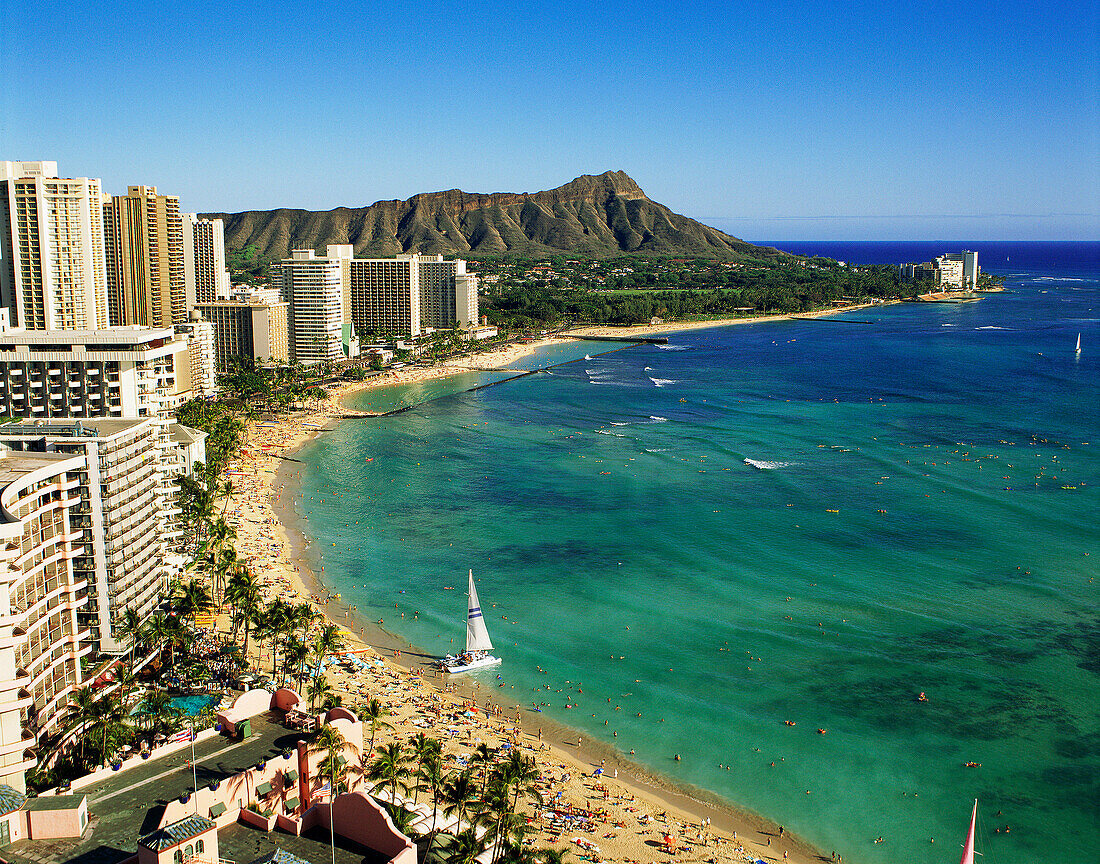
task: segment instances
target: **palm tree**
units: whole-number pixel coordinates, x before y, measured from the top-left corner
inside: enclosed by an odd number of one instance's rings
[[[233,640],[235,641],[239,624],[244,623],[244,653],[247,658],[248,644],[251,624],[260,606],[260,583],[247,567],[235,563],[226,586],[226,598],[234,608]],[[233,547],[227,547],[222,554],[231,551],[235,554]]]
[[[513,751],[507,761],[495,768],[489,790],[489,797],[497,814],[497,822],[495,828],[495,847],[497,855],[511,836],[515,833],[516,819],[520,797],[530,795],[537,800],[542,800],[535,785],[539,777],[537,766],[533,758],[528,757],[517,751]]]
[[[140,714],[146,718],[150,731],[167,733],[176,725],[176,721],[183,716],[182,710],[172,704],[172,700],[167,691],[158,689],[147,693],[140,706]]]
[[[330,841],[334,851],[334,839],[333,816],[334,804],[337,793],[338,778],[337,774],[338,764],[337,760],[346,746],[351,746],[335,726],[325,724],[308,747],[311,752],[326,752],[326,758],[320,767],[329,769],[331,786],[329,811],[330,819]]]
[[[404,788],[404,779],[409,776],[406,755],[400,742],[393,742],[380,748],[378,756],[368,767],[367,776],[369,780],[375,781],[374,791],[389,786],[391,794],[391,802],[396,803],[396,791],[399,784]]]
[[[458,821],[455,828],[462,830],[462,824],[466,817],[466,813],[471,804],[477,800],[477,789],[471,770],[466,770],[460,773],[453,774],[446,778],[442,792],[442,799],[445,805],[444,813],[447,817],[457,813]]]
[[[99,742],[100,761],[104,761],[109,751],[108,743],[112,738],[112,732],[116,733],[115,738],[119,730],[111,727],[123,726],[125,714],[120,699],[113,693],[101,698],[95,702],[92,711],[92,729],[93,743]]]
[[[293,606],[277,597],[267,606],[267,621],[272,640],[272,678],[277,677],[277,659],[280,638],[285,644],[294,633],[296,620],[296,613]]]
[[[85,743],[88,723],[95,718],[95,697],[89,685],[74,690],[70,696],[66,718],[66,722],[79,723],[81,727],[79,754],[81,765],[86,767],[85,758]]]
[[[413,825],[419,817],[419,814],[395,804],[385,804],[386,809],[391,821],[396,829],[403,834],[409,836],[413,830]]]
[[[544,864],[564,864],[565,856],[571,851],[566,847],[559,849],[549,848],[541,850],[540,853]]]
[[[470,757],[469,762],[470,767],[480,766],[482,777],[481,797],[484,797],[487,788],[489,777],[489,768],[496,756],[496,750],[483,742],[474,749]]]
[[[447,858],[448,864],[473,864],[477,857],[483,853],[486,847],[484,841],[478,837],[475,829],[471,827],[456,834],[453,842],[450,847],[450,852]]]
[[[423,860],[428,861],[431,850],[436,834],[436,825],[440,800],[440,795],[444,782],[440,742],[429,739],[429,743],[437,746],[427,747],[419,765],[417,790],[424,789],[432,794],[432,822],[428,837],[428,841]]]
[[[320,675],[321,667],[326,655],[342,648],[343,644],[338,626],[332,624],[326,624],[315,638],[314,651],[317,658],[317,663],[314,676]]]
[[[307,695],[310,700],[310,704],[311,712],[315,710],[315,705],[318,700],[322,701],[328,697],[332,696],[334,692],[324,676],[322,675],[311,680],[307,689]]]
[[[392,724],[380,719],[384,716],[388,716],[390,712],[377,698],[371,698],[367,704],[360,709],[360,718],[369,720],[371,724],[371,734],[369,754],[373,756],[376,733],[379,727],[392,728]]]
[[[128,605],[122,612],[121,620],[114,624],[114,628],[121,641],[129,645],[128,652],[130,656],[130,668],[133,669],[135,657],[142,638],[142,622],[137,610]]]
[[[408,745],[417,762],[415,776],[419,779],[421,775],[423,766],[426,759],[434,755],[438,755],[442,750],[442,745],[439,740],[428,737],[421,731],[411,738]],[[418,799],[419,784],[414,789],[414,805]]]
[[[181,618],[193,620],[196,616],[209,610],[212,605],[212,599],[209,592],[204,584],[198,580],[193,578],[188,582],[178,586],[172,599],[173,605]]]
[[[294,681],[296,689],[301,687],[301,674],[303,666],[309,655],[308,646],[293,634],[288,640],[284,648],[284,663],[283,680],[284,686],[288,676]]]

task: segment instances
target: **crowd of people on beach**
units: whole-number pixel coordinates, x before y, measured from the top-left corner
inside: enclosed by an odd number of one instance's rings
[[[339,596],[317,586],[296,558],[290,539],[272,507],[280,504],[287,487],[279,472],[289,467],[284,458],[344,412],[337,398],[273,423],[249,424],[240,456],[228,469],[232,490],[224,513],[236,532],[236,549],[261,577],[264,604],[278,597],[290,603],[308,602],[341,626],[347,656],[360,658],[360,663],[342,663],[338,657],[329,658],[323,674],[348,705],[378,697],[386,707],[388,725],[378,728],[376,746],[426,731],[445,741],[448,757],[458,766],[469,758],[469,749],[484,743],[495,750],[518,748],[537,759],[546,806],[531,815],[539,847],[567,841],[590,860],[633,862],[674,859],[688,861],[752,861],[767,850],[771,832],[761,826],[753,827],[754,840],[744,839],[750,830],[742,825],[742,837],[710,826],[709,821],[675,809],[617,774],[610,778],[602,765],[591,765],[566,749],[543,740],[542,730],[523,730],[521,709],[504,706],[461,684],[444,684],[433,670],[408,668],[413,658],[401,656],[399,647],[380,649],[365,644],[366,630],[349,609],[333,605]],[[219,658],[220,647],[213,637],[195,643],[218,674],[233,669],[231,657]],[[794,844],[786,844],[795,860],[810,861]],[[218,621],[223,632],[230,628],[227,615]]]

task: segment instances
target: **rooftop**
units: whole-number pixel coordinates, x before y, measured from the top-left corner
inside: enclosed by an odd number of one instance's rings
[[[12,787],[7,785],[0,785],[0,815],[4,815],[19,810],[27,800],[27,796],[19,792]]]
[[[139,842],[142,846],[158,852],[179,844],[189,839],[209,831],[216,827],[216,823],[212,820],[197,814],[194,814],[150,833],[140,838]]]
[[[26,801],[25,809],[36,811],[69,810],[78,808],[86,796],[82,795],[58,795],[60,796],[40,797],[31,798]]]
[[[192,772],[188,765],[192,751],[188,748],[171,755],[145,762],[123,771],[110,774],[80,791],[88,797],[89,827],[82,838],[34,841],[20,840],[3,849],[3,858],[12,864],[41,864],[61,861],[82,864],[116,864],[136,854],[139,837],[155,833],[169,800],[193,791]],[[268,712],[252,718],[252,737],[242,742],[233,742],[218,735],[195,745],[196,773],[200,786],[227,778],[265,759],[276,757],[285,749],[292,749],[303,735],[289,732],[281,724],[282,712]],[[246,854],[221,853],[223,857],[243,864],[276,847],[272,844]],[[330,857],[314,855],[312,864],[323,864]],[[288,835],[275,834],[281,847]],[[364,860],[361,855],[355,862],[359,864]],[[219,842],[226,830],[219,832]]]
[[[327,825],[315,827],[298,836],[279,831],[270,834],[238,822],[219,831],[219,857],[242,864],[296,864],[301,861],[310,864],[329,864],[335,858],[336,864],[384,864],[389,860],[388,856],[336,835],[334,856]]]

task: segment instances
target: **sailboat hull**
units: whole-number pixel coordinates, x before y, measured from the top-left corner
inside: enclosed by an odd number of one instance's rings
[[[448,657],[441,661],[442,671],[451,674],[459,674],[500,665],[503,659],[490,655],[485,655],[478,658],[464,661],[462,658]]]

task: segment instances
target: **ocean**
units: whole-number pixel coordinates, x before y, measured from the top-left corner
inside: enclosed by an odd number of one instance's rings
[[[1007,275],[1007,290],[968,304],[898,304],[815,321],[781,321],[675,333],[667,346],[565,345],[525,358],[526,369],[564,362],[550,371],[474,392],[464,389],[502,375],[490,372],[362,395],[363,408],[423,403],[393,418],[346,421],[305,448],[298,511],[316,569],[359,612],[428,651],[444,654],[463,645],[466,571],[473,568],[487,624],[504,664],[482,679],[519,703],[612,744],[657,772],[759,812],[853,863],[955,861],[974,798],[979,798],[985,860],[1028,863],[1066,856],[1100,861],[1096,800],[1100,797],[1100,573],[1100,244],[964,244],[776,243],[782,248],[863,263],[922,260],[944,251],[976,247],[983,269]]]

